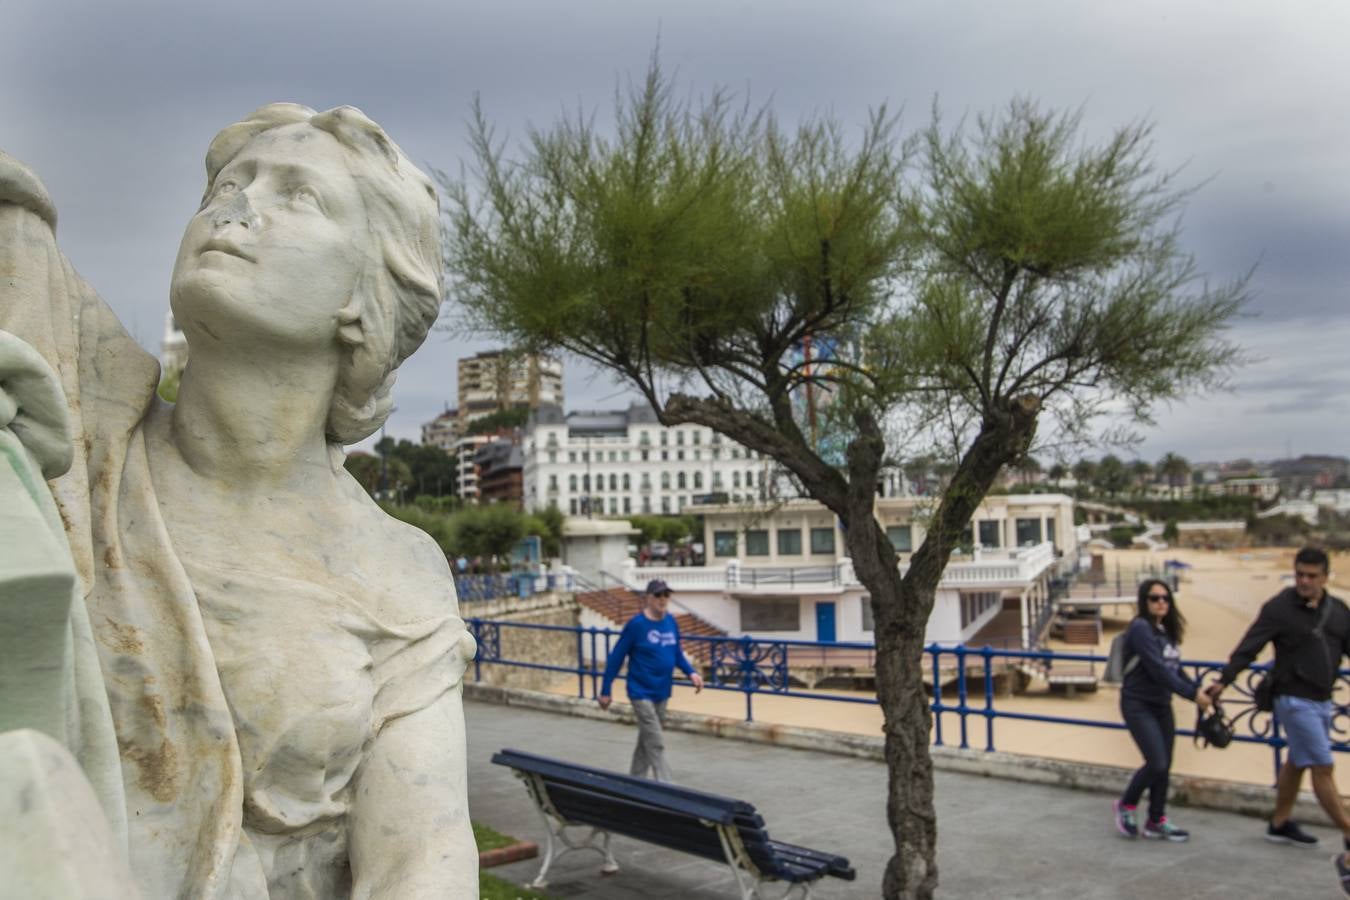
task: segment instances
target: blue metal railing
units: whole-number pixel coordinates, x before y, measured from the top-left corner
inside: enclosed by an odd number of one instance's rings
[[[1008,672],[1024,666],[1050,669],[1066,663],[1094,671],[1106,658],[1099,655],[931,644],[924,651],[932,687],[929,708],[934,717],[933,745],[945,746],[943,714],[956,715],[960,748],[970,748],[972,726],[984,725],[984,751],[995,751],[996,722],[1001,719],[1119,730],[1125,727],[1120,721],[1037,714],[998,708],[995,686],[996,668]],[[876,650],[873,644],[686,635],[682,639],[687,656],[706,673],[705,688],[744,693],[746,721],[754,721],[753,700],[758,694],[877,706],[875,696],[850,697],[794,688],[791,677],[792,668],[875,671]],[[478,642],[473,678],[481,682],[483,664],[510,666],[577,675],[577,697],[598,697],[606,658],[620,632],[592,627],[547,625],[468,618],[469,629]],[[1226,692],[1222,707],[1235,726],[1234,741],[1270,746],[1276,773],[1282,763],[1286,744],[1277,716],[1256,710],[1253,698],[1254,686],[1269,668],[1265,664],[1250,667]],[[570,664],[533,662],[503,657],[501,633],[514,629],[572,633],[575,656]],[[1350,669],[1338,672],[1332,721],[1333,751],[1350,753]],[[1182,670],[1192,679],[1215,680],[1225,663],[1216,661],[1181,661]],[[1177,733],[1190,738],[1195,732],[1182,726]],[[946,696],[944,688],[954,689],[954,697]],[[972,693],[972,678],[979,679]]]

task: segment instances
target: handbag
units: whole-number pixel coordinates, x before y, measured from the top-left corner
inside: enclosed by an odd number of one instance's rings
[[[1270,670],[1253,687],[1253,697],[1256,710],[1263,712],[1272,712],[1274,708],[1274,671]]]
[[[1227,747],[1232,741],[1234,734],[1234,730],[1231,723],[1224,718],[1221,707],[1216,703],[1208,715],[1197,708],[1197,719],[1195,727],[1195,743],[1202,747],[1212,746],[1221,749]]]

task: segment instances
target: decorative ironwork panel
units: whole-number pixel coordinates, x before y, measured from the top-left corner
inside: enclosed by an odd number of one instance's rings
[[[710,670],[712,685],[722,687],[730,687],[747,692],[766,690],[777,692],[789,691],[786,643],[774,641],[765,642],[746,637],[736,640],[717,641],[712,644],[710,658]]]
[[[500,626],[496,623],[471,618],[467,623],[470,632],[477,643],[477,649],[475,660],[479,662],[492,661],[497,661],[501,660],[500,635]]]

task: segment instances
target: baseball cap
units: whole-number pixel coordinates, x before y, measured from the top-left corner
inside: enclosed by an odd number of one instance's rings
[[[645,594],[652,596],[663,593],[671,593],[671,589],[665,581],[660,579],[653,579],[647,584]]]

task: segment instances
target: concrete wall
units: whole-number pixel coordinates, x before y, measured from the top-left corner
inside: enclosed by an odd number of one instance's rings
[[[501,622],[572,627],[579,625],[579,606],[570,594],[561,595],[553,593],[520,600],[507,600],[473,605],[465,615]],[[499,627],[500,657],[514,661],[576,667],[576,638],[574,633],[539,629],[515,628],[504,624]],[[575,678],[567,673],[496,664],[484,662],[479,666],[482,684],[531,690],[541,690],[562,679]],[[465,676],[466,683],[474,681],[474,663]]]

